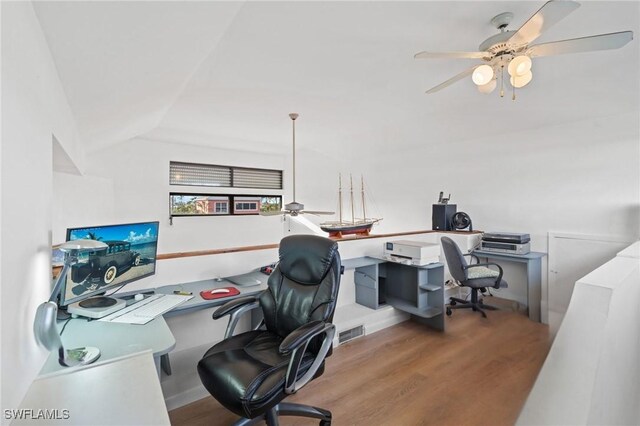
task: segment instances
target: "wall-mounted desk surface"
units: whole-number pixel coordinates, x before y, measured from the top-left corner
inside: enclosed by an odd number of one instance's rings
[[[548,254],[540,252],[532,252],[522,255],[504,253],[500,253],[478,250],[474,250],[471,254],[487,259],[493,259],[499,262],[503,261],[520,263],[526,265],[527,289],[527,294],[528,316],[532,321],[541,322],[541,312],[542,264],[541,260]],[[504,280],[508,282],[507,278]]]
[[[43,409],[52,410],[57,409],[59,420],[51,419],[31,419],[15,420],[12,424],[50,425],[54,424],[69,425],[170,425],[167,410],[151,352],[145,351],[106,361],[97,360],[97,363],[86,366],[65,369],[39,377],[30,386],[20,408],[34,410]],[[63,410],[68,410],[68,416],[64,416]]]
[[[171,316],[183,314],[188,312],[222,305],[230,300],[241,297],[259,294],[267,288],[267,280],[269,276],[258,272],[251,273],[262,283],[252,286],[238,286],[231,282],[224,279],[218,280],[213,279],[160,287],[155,289],[156,293],[165,294],[173,294],[174,290],[191,292],[194,297],[165,314],[165,316]],[[200,292],[225,287],[235,287],[241,292],[238,295],[208,300],[204,299],[200,296]]]
[[[366,256],[362,257],[347,259],[342,259],[342,266],[347,270],[359,268],[365,266],[375,265],[377,264],[386,263],[386,261],[375,257]]]
[[[71,319],[65,328],[61,338],[66,349],[87,346],[97,347],[101,352],[99,361],[108,360],[144,350],[151,350],[159,368],[160,363],[159,359],[170,352],[176,345],[175,339],[163,317],[178,315],[193,311],[218,306],[239,297],[258,294],[265,289],[268,276],[259,272],[251,272],[263,283],[253,286],[237,286],[225,279],[217,280],[206,280],[182,284],[165,286],[153,289],[156,293],[165,294],[172,294],[176,290],[192,292],[194,297],[170,311],[143,325],[105,322],[80,318]],[[236,287],[241,293],[237,295],[209,300],[203,299],[200,295],[200,291],[223,287]],[[64,369],[59,363],[57,354],[51,353],[40,372],[41,375]],[[62,329],[64,322],[58,322],[58,329]]]
[[[71,349],[86,346],[95,346],[102,352],[98,361],[103,361],[146,350],[150,350],[156,359],[168,353],[175,347],[176,341],[163,317],[159,316],[145,325],[105,322],[93,320],[89,321],[85,318],[70,319],[61,337],[65,349]],[[46,361],[40,373],[45,374],[60,370],[68,369],[59,365],[57,353],[52,352]],[[62,328],[65,322],[58,322],[58,329]]]

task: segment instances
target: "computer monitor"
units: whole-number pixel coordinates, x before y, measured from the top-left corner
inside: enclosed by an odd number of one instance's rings
[[[155,274],[159,222],[148,222],[101,226],[97,226],[67,229],[66,241],[71,241],[81,239],[94,239],[105,243],[108,247],[82,256],[78,263],[71,267],[66,279],[65,287],[60,296],[60,305],[65,306],[85,299],[143,278]]]

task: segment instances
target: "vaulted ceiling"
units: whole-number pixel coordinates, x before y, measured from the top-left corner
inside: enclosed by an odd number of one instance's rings
[[[471,60],[414,60],[416,51],[476,50],[483,40],[497,32],[488,22],[494,15],[508,10],[516,15],[510,29],[518,29],[544,2],[505,1],[489,2],[39,2],[34,4],[87,151],[143,135],[186,142],[184,135],[197,135],[198,142],[214,146],[251,144],[283,149],[290,144],[289,112],[299,111],[301,136],[316,148],[354,154],[362,150],[381,151],[513,131],[639,110],[639,45],[636,39],[622,49],[534,59],[534,80],[516,96],[480,95],[469,78],[429,96],[423,92],[475,63]],[[580,8],[537,39],[542,42],[627,30],[640,34],[639,2],[584,1]]]

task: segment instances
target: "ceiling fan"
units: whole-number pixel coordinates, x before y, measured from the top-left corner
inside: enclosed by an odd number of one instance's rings
[[[510,84],[513,89],[513,98],[515,101],[515,89],[526,86],[532,79],[533,75],[531,70],[532,62],[531,58],[545,56],[620,48],[633,39],[633,31],[625,31],[531,45],[542,33],[578,8],[581,4],[574,1],[551,1],[546,3],[527,21],[516,31],[506,30],[514,15],[509,12],[499,14],[490,21],[501,32],[481,42],[478,52],[420,52],[415,55],[415,59],[456,58],[479,59],[485,63],[478,65],[474,65],[446,81],[426,91],[427,94],[432,94],[470,75],[481,93],[490,94],[496,88],[498,76],[500,77],[500,97],[504,96],[504,69],[507,68]]]
[[[293,201],[285,205],[283,210],[278,211],[270,211],[260,212],[260,215],[266,216],[285,215],[297,216],[304,213],[318,215],[332,215],[336,212],[304,210],[304,204],[300,203],[296,201],[296,162],[295,139],[295,120],[300,116],[296,113],[292,113],[288,115],[291,118],[293,127],[293,166],[292,170],[293,180]]]

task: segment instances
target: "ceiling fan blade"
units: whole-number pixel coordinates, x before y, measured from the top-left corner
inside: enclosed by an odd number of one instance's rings
[[[414,57],[416,59],[436,59],[459,58],[478,59],[482,59],[491,55],[487,52],[430,52],[425,51],[415,54]]]
[[[633,39],[633,31],[623,31],[614,33],[597,35],[573,39],[564,40],[552,42],[531,46],[527,53],[532,57],[549,56],[554,55],[603,50],[616,49],[625,45]]]
[[[426,91],[427,94],[431,94],[436,92],[472,74],[474,70],[478,65],[475,65],[471,67],[453,77],[446,81]]]
[[[287,211],[261,211],[260,213],[259,211],[259,215],[264,216],[270,216],[285,215],[291,213]]]
[[[304,210],[299,213],[318,215],[334,215],[335,213],[336,212],[322,211]]]
[[[546,3],[526,22],[508,39],[508,44],[512,46],[518,46],[527,45],[540,36],[546,30],[564,18],[579,7],[581,5],[574,1],[555,1],[553,0]]]

